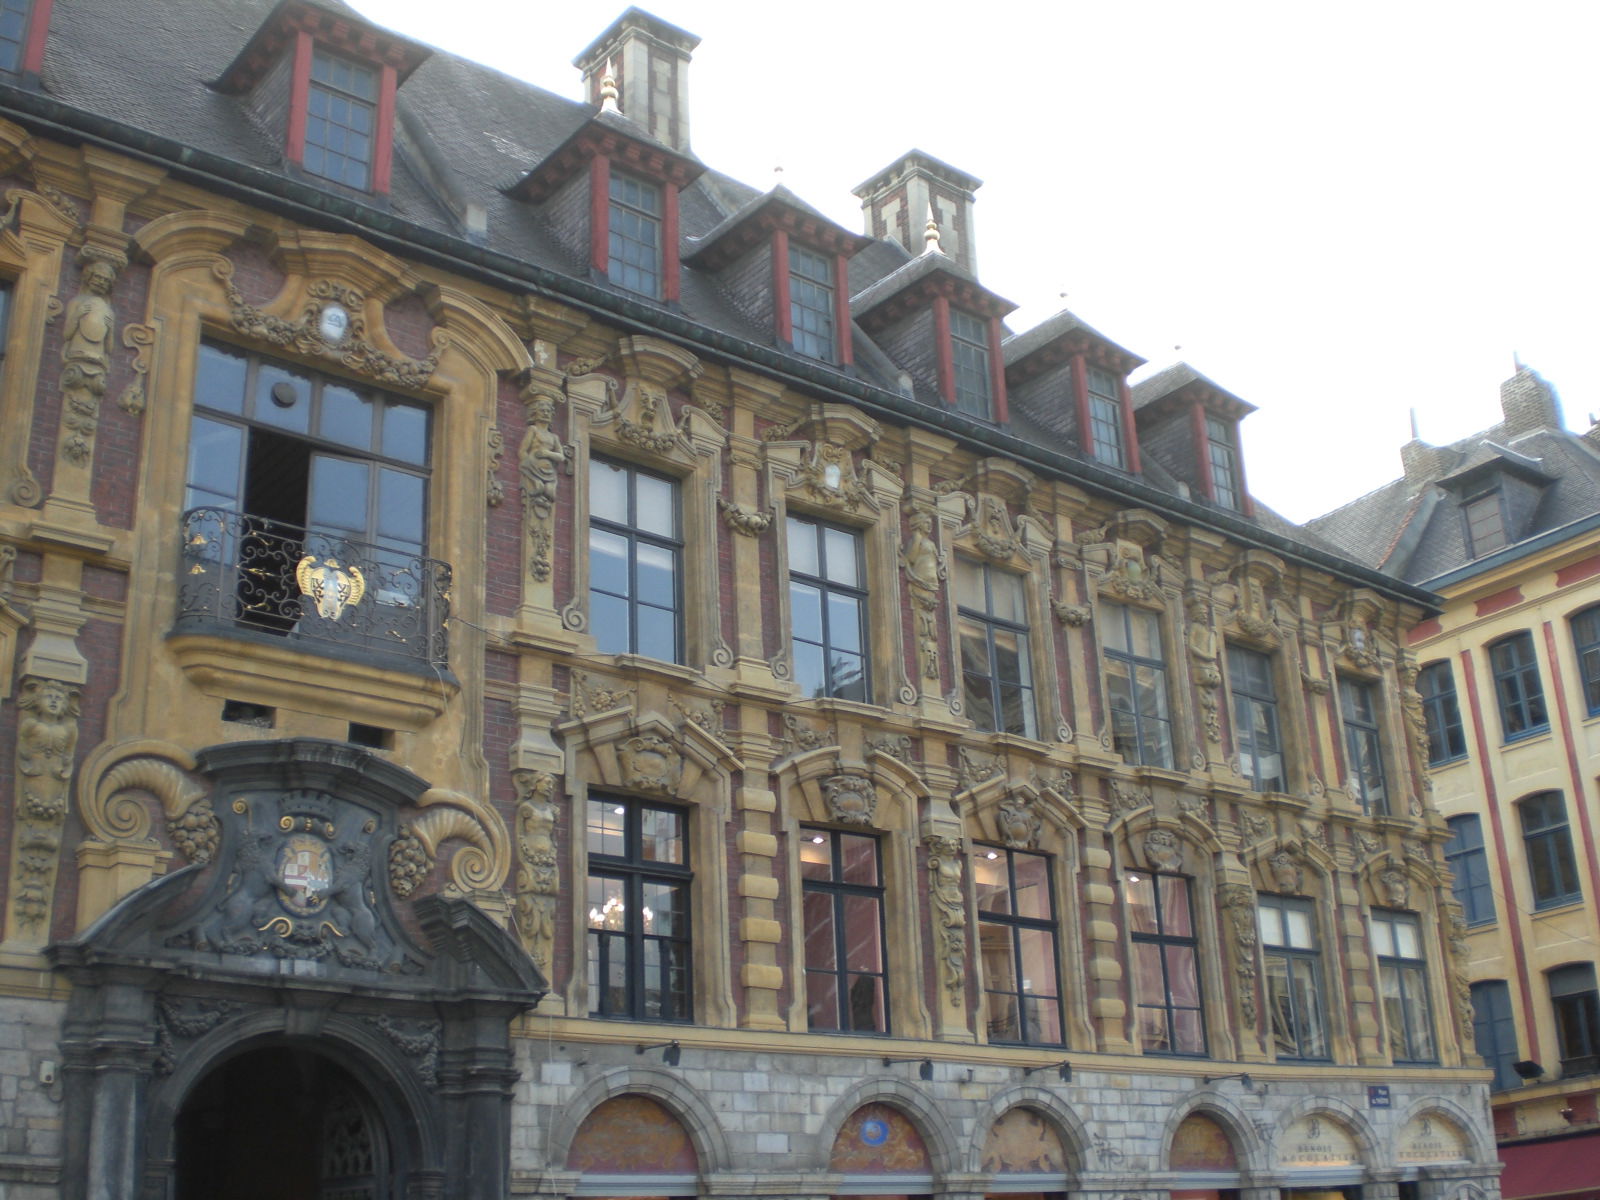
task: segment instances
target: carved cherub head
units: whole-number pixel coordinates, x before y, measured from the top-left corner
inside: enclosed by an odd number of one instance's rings
[[[43,719],[57,721],[69,716],[76,717],[80,714],[80,692],[57,680],[29,678],[24,684],[17,702],[19,708]]]

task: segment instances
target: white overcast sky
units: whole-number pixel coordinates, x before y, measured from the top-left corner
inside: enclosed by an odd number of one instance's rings
[[[1600,405],[1600,363],[1592,350],[1600,323],[1600,207],[1597,203],[1600,5],[1590,1],[1498,3],[1346,0],[1343,4],[1005,0],[780,4],[728,0],[652,0],[639,6],[703,38],[689,71],[693,150],[711,166],[764,190],[780,166],[787,186],[850,229],[862,227],[852,187],[914,146],[983,179],[976,206],[978,269],[987,286],[1021,306],[1008,322],[1021,331],[1064,306],[1157,368],[1182,358],[1259,409],[1242,426],[1250,488],[1262,501],[1302,521],[1395,477],[1413,408],[1424,440],[1443,443],[1492,424],[1516,354],[1558,387],[1569,427],[1582,431]],[[581,94],[571,60],[626,7],[626,1],[351,0],[376,22],[575,99]]]

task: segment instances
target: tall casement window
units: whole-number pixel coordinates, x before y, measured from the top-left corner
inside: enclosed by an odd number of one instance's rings
[[[1120,469],[1127,469],[1127,460],[1119,382],[1116,376],[1100,368],[1091,366],[1087,371],[1088,412],[1093,457],[1097,460]]]
[[[587,805],[587,975],[592,1015],[610,1018],[686,1022],[691,1020],[690,873],[687,846],[687,815],[683,810],[610,796],[589,798]]]
[[[1462,510],[1470,554],[1476,559],[1508,544],[1508,540],[1500,492],[1496,490],[1465,501],[1462,506]]]
[[[1466,752],[1463,726],[1450,664],[1442,661],[1426,665],[1418,673],[1416,686],[1422,701],[1429,765],[1435,766],[1463,757]]]
[[[965,700],[968,716],[980,728],[1031,737],[1036,735],[1024,577],[960,556],[955,565],[958,624]]]
[[[15,71],[21,66],[32,0],[0,0],[0,70]]]
[[[635,653],[671,662],[680,661],[681,563],[682,548],[677,483],[627,464],[593,459],[589,471],[590,529],[589,533],[590,623],[599,650],[608,653]]]
[[[1281,1059],[1321,1060],[1329,1057],[1327,1030],[1323,1014],[1321,960],[1316,936],[1314,913],[1310,901],[1278,896],[1260,895],[1257,902],[1265,971],[1264,985],[1276,1055]]]
[[[1529,632],[1523,631],[1502,639],[1488,648],[1505,742],[1541,733],[1548,729],[1548,716],[1532,637]]]
[[[1206,1050],[1198,965],[1198,944],[1192,912],[1190,879],[1180,876],[1136,871],[1125,876],[1125,890],[1134,958],[1134,985],[1141,1045],[1146,1053],[1203,1056]]]
[[[660,298],[663,199],[658,185],[613,169],[610,173],[609,194],[609,244],[608,277],[612,283],[628,291],[653,299]]]
[[[792,634],[793,677],[806,696],[841,698],[866,702],[870,696],[866,653],[866,598],[860,534],[792,515],[787,520],[787,544],[790,573],[789,593]]]
[[[1468,925],[1480,925],[1494,922],[1496,914],[1480,817],[1475,814],[1464,814],[1447,819],[1451,835],[1444,848],[1446,862],[1453,874],[1453,892]]]
[[[1057,920],[1050,875],[1050,859],[1046,855],[992,846],[977,846],[971,860],[980,922],[979,937],[983,979],[988,1008],[988,1038],[991,1042],[1060,1045],[1063,1039],[1057,968]]]
[[[1505,980],[1479,981],[1470,985],[1470,997],[1473,1010],[1474,1045],[1477,1052],[1494,1071],[1492,1090],[1501,1092],[1519,1085],[1512,1064],[1520,1058],[1512,1011],[1509,988]]]
[[[1342,720],[1348,773],[1358,793],[1356,797],[1365,812],[1383,815],[1388,813],[1386,781],[1382,757],[1374,685],[1344,678],[1339,684]]]
[[[1591,1074],[1600,1071],[1600,997],[1597,993],[1594,964],[1586,962],[1557,967],[1546,974],[1557,1032],[1563,1075]]]
[[[1378,962],[1380,994],[1391,1058],[1396,1063],[1434,1062],[1437,1057],[1427,991],[1427,975],[1418,920],[1414,914],[1374,909],[1372,916],[1372,939]]]
[[[993,418],[993,401],[989,352],[989,330],[987,322],[964,311],[953,308],[949,310],[954,378],[955,405],[958,411],[987,420]]]
[[[1213,501],[1220,506],[1239,512],[1242,506],[1242,490],[1240,484],[1239,460],[1234,438],[1234,432],[1227,422],[1212,416],[1206,416],[1205,423],[1208,461]]]
[[[307,99],[306,126],[302,166],[310,173],[361,191],[370,187],[380,77],[374,68],[327,52],[319,47],[313,53]]]
[[[1110,708],[1115,750],[1130,762],[1167,768],[1173,767],[1173,749],[1165,664],[1159,616],[1153,612],[1118,604],[1102,605],[1099,623],[1103,638],[1104,674]]]
[[[1229,686],[1232,695],[1235,739],[1242,773],[1256,791],[1283,792],[1286,786],[1271,659],[1267,654],[1231,645],[1228,649]]]
[[[1582,898],[1563,796],[1558,792],[1544,792],[1523,800],[1518,805],[1530,878],[1530,883],[1535,909],[1544,909],[1575,902]]]
[[[430,654],[430,612],[443,620],[439,587],[449,581],[425,558],[431,416],[428,407],[301,368],[212,344],[202,344],[198,358],[187,475],[184,572],[179,581],[180,617],[225,619],[267,633],[409,655]]]
[[[832,259],[796,245],[791,242],[788,248],[790,279],[790,307],[793,347],[799,353],[827,362],[836,362],[836,304]]]
[[[837,830],[801,829],[800,865],[803,887],[805,960],[808,1021],[811,1030],[889,1033],[884,922],[884,894],[880,844],[876,837]]]
[[[1577,655],[1579,675],[1588,714],[1592,716],[1600,713],[1600,605],[1583,611],[1573,618],[1571,624],[1575,650]]]

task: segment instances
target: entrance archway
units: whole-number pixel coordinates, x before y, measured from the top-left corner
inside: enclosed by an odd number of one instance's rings
[[[225,1061],[208,1072],[186,1097],[175,1122],[174,1200],[206,1200],[218,1196],[249,1200],[396,1200],[392,1139],[368,1090],[346,1068],[307,1046],[280,1044],[249,1050]]]

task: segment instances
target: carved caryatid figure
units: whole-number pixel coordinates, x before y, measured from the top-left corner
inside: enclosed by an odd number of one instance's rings
[[[930,679],[939,679],[939,655],[936,617],[941,569],[939,550],[931,535],[933,515],[926,511],[912,512],[910,520],[911,533],[902,551],[901,557],[911,599],[917,611],[918,629],[918,651],[922,677]]]
[[[549,773],[530,770],[513,771],[513,782],[519,797],[517,812],[517,842],[521,863],[517,878],[514,919],[525,948],[542,971],[548,971],[555,932],[555,906],[560,883],[554,832],[558,814],[554,801],[555,777]]]
[[[17,702],[20,715],[17,729],[16,766],[17,825],[13,840],[11,913],[16,926],[34,936],[41,936],[45,929],[58,866],[62,829],[68,810],[68,791],[78,737],[79,690],[57,680],[30,677],[23,680]]]
[[[71,462],[82,465],[91,458],[101,399],[106,391],[115,316],[109,297],[116,280],[116,268],[102,257],[84,257],[79,291],[66,306],[63,333],[61,388],[64,402],[63,422],[66,429],[61,452]]]
[[[558,471],[566,463],[566,450],[551,428],[556,402],[548,395],[536,392],[527,403],[527,425],[519,450],[519,467],[522,497],[530,542],[530,574],[538,581],[548,579],[551,570],[552,521],[557,492]]]

